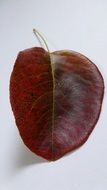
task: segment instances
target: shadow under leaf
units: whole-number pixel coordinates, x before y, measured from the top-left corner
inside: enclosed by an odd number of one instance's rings
[[[42,164],[40,163],[44,163],[48,162],[44,159],[38,156],[29,150],[25,145],[21,143],[20,149],[18,151],[17,157],[15,162],[15,166],[16,170],[19,170],[25,167],[27,167],[31,165]]]

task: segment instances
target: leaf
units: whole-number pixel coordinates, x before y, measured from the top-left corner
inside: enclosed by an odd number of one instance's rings
[[[51,61],[49,53],[42,48],[36,47],[29,49],[25,50],[19,53],[13,71],[11,75],[10,84],[10,99],[17,126],[19,130],[21,136],[23,140],[26,145],[30,150],[48,160],[56,160],[60,158],[65,154],[70,151],[75,149],[80,146],[86,141],[96,124],[98,120],[101,109],[102,102],[104,90],[104,84],[103,79],[99,70],[89,59],[82,55],[78,53],[71,51],[58,51],[51,53]]]

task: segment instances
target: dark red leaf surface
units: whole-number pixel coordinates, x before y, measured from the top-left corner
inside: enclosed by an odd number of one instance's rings
[[[81,145],[85,142],[95,126],[100,114],[104,90],[104,85],[102,76],[98,69],[89,59],[82,55],[78,53],[71,51],[58,51],[51,53],[51,62],[50,59],[50,54],[40,47],[30,48],[19,53],[11,76],[10,83],[10,99],[16,122],[18,128],[21,136],[24,142],[30,150],[48,160],[56,160],[63,156],[66,153],[73,150]],[[54,74],[53,76],[52,69],[52,63],[53,67]]]

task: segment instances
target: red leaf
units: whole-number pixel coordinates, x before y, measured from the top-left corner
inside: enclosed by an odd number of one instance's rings
[[[51,57],[53,65],[53,72],[49,53],[41,48],[36,47],[20,52],[17,59],[11,76],[10,85],[10,99],[12,107],[20,134],[24,142],[30,150],[39,155],[49,160],[56,160],[63,156],[66,153],[73,150],[81,145],[85,142],[92,131],[99,117],[103,97],[104,89],[104,85],[102,76],[98,69],[89,59],[82,55],[78,53],[71,51],[58,51],[51,53]]]

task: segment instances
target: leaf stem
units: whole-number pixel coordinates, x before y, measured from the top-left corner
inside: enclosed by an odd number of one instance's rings
[[[39,41],[40,42],[41,42],[39,38],[38,39],[38,35],[43,41],[48,52],[50,53],[50,51],[47,44],[45,40],[41,34],[37,29],[33,29],[33,32]]]
[[[33,32],[37,38],[40,44],[43,44],[41,42],[41,38],[45,46],[47,51],[48,51],[50,58],[51,68],[52,72],[53,84],[53,104],[52,119],[52,160],[54,160],[53,155],[53,139],[54,125],[54,120],[55,114],[54,116],[55,112],[55,76],[54,71],[55,67],[54,69],[54,64],[50,51],[46,41],[45,40],[39,31],[35,29],[33,29]]]

